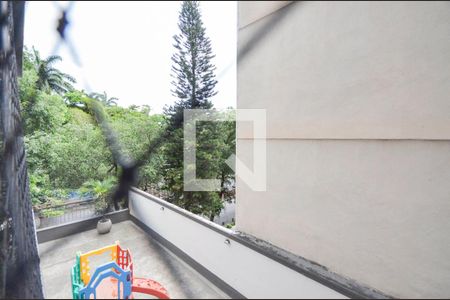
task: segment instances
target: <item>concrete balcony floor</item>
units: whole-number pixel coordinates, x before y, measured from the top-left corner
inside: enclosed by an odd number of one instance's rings
[[[150,278],[159,282],[167,289],[171,298],[230,298],[225,293],[167,249],[153,239],[130,220],[114,224],[110,233],[103,235],[99,235],[96,230],[90,230],[55,240],[39,244],[39,249],[45,297],[50,298],[72,298],[70,271],[75,262],[76,251],[85,252],[119,242],[122,247],[130,249],[133,257],[134,273],[136,277],[143,277]],[[134,294],[135,298],[148,298],[147,295]]]

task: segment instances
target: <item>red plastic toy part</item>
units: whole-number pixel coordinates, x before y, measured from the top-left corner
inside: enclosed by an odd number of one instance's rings
[[[133,280],[132,287],[132,292],[141,293],[151,295],[156,297],[160,299],[170,299],[167,291],[162,285],[157,282],[150,279],[142,278],[136,278],[136,276]]]

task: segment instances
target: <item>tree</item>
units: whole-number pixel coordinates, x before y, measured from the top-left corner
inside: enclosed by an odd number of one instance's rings
[[[105,91],[102,93],[90,93],[89,96],[90,97],[99,101],[105,105],[106,106],[110,106],[117,105],[117,100],[119,100],[119,99],[115,97],[110,97],[110,99]]]
[[[33,47],[33,55],[31,58],[38,76],[36,84],[38,90],[48,92],[53,91],[59,94],[63,94],[73,89],[72,84],[76,82],[75,78],[68,74],[64,73],[57,69],[52,66],[58,61],[62,61],[61,57],[57,55],[50,56],[45,59],[41,58],[38,51]],[[30,58],[30,56],[26,55],[25,58]]]
[[[96,197],[95,204],[95,208],[97,212],[103,215],[103,219],[105,217],[104,215],[112,210],[113,204],[112,206],[111,196],[114,188],[117,182],[117,177],[109,177],[103,180],[95,180],[91,179],[85,182],[79,190],[86,193],[91,193]]]
[[[90,179],[101,180],[108,176],[108,170],[110,167],[111,156],[108,150],[100,129],[96,125],[88,123],[80,124],[73,122],[67,124],[58,128],[55,132],[49,132],[37,131],[30,135],[25,137],[27,149],[27,160],[31,173],[42,174],[47,174],[52,188],[78,189],[85,181]]]
[[[118,140],[122,147],[123,154],[135,160],[143,156],[148,149],[148,145],[156,138],[160,135],[165,123],[163,116],[156,114],[149,116],[150,108],[145,105],[140,107],[136,106],[129,108],[123,108],[118,106],[108,107],[105,110],[108,116],[110,127],[116,134]],[[144,189],[157,185],[162,180],[161,175],[161,153],[155,153],[152,158],[146,157],[147,161],[140,170],[139,174],[140,176],[138,186]],[[114,171],[118,171],[118,166],[112,161]]]
[[[229,157],[236,152],[236,122],[227,121],[220,123],[220,132],[222,145],[221,146],[222,151],[221,152],[220,179],[220,187],[221,185],[220,198],[226,201],[230,201],[235,199],[235,172],[230,168],[226,162]]]
[[[218,192],[185,192],[183,181],[183,109],[211,109],[213,105],[210,99],[217,94],[215,90],[216,81],[214,72],[216,67],[210,62],[214,57],[209,39],[206,35],[197,1],[183,1],[178,24],[180,33],[174,36],[175,53],[172,57],[173,94],[177,99],[174,105],[164,110],[169,122],[168,129],[170,133],[163,148],[165,163],[163,170],[165,183],[165,189],[169,191],[170,195],[168,200],[195,213],[205,215],[211,219],[220,212],[223,206]],[[219,178],[220,156],[218,125],[210,122],[202,122],[197,128],[198,133],[196,142],[197,152],[197,177],[204,178]]]
[[[173,121],[178,120],[181,114],[183,113],[182,108],[188,108],[192,109],[199,108],[212,108],[212,104],[210,98],[218,93],[214,90],[216,83],[214,72],[216,68],[210,61],[215,57],[212,53],[211,43],[205,32],[199,9],[199,3],[196,1],[183,1],[178,24],[180,30],[179,34],[174,36],[176,52],[172,57],[174,64],[172,67],[173,87],[172,94],[179,99],[174,106],[166,112],[172,116]],[[177,118],[173,118],[174,114],[178,114]],[[176,127],[182,127],[178,123]]]
[[[24,139],[26,144],[28,172],[30,177],[30,187],[34,205],[47,205],[53,197],[60,197],[65,192],[80,188],[83,183],[88,182],[84,187],[88,187],[94,194],[99,186],[112,183],[108,178],[119,174],[111,153],[101,129],[94,115],[94,107],[96,103],[101,101],[107,105],[104,109],[108,117],[108,123],[115,132],[122,146],[123,154],[135,159],[143,156],[152,140],[157,137],[165,126],[165,116],[154,114],[150,115],[150,107],[145,105],[126,108],[113,105],[116,98],[109,98],[106,93],[88,96],[84,90],[71,89],[62,96],[49,89],[38,89],[38,70],[36,60],[40,65],[44,65],[37,51],[32,51],[25,50],[23,60],[23,75],[19,82],[19,95],[21,110],[25,125],[25,135]],[[162,179],[160,170],[163,163],[162,154],[158,153],[142,165],[138,186],[143,188],[160,187]]]
[[[27,134],[31,134],[36,131],[53,131],[58,127],[64,124],[68,121],[69,115],[65,104],[62,97],[56,94],[49,94],[37,89],[37,79],[38,77],[35,69],[30,65],[24,64],[24,66],[29,66],[23,70],[23,75],[19,80],[19,92],[23,121],[25,125],[25,131]]]
[[[91,105],[93,100],[91,97],[87,96],[83,89],[83,91],[74,90],[71,90],[64,95],[64,97],[66,104],[70,107],[79,109],[86,113],[90,114],[92,117],[94,114]]]

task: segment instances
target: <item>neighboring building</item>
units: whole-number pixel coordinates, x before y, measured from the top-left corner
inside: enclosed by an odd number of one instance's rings
[[[236,228],[323,266],[332,272],[393,297],[450,297],[450,23],[450,3],[444,2],[239,2],[239,17],[237,84],[237,108],[267,108],[267,192],[253,192],[238,176],[237,187]],[[250,131],[238,124],[237,154],[239,158],[251,166],[252,136]]]
[[[219,215],[216,216],[213,221],[217,224],[224,226],[230,225],[228,226],[230,226],[235,223],[235,208],[236,204],[234,199],[230,202],[224,202],[224,207],[221,211]]]

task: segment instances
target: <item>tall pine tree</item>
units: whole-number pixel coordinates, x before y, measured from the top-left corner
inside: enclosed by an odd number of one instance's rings
[[[174,36],[176,52],[172,57],[174,64],[172,68],[173,74],[176,78],[172,83],[174,87],[173,94],[180,99],[179,103],[186,107],[193,108],[211,108],[212,104],[209,99],[217,93],[213,90],[217,82],[214,74],[215,66],[210,62],[213,57],[211,43],[205,32],[199,9],[199,3],[196,1],[183,1],[178,25],[181,33]]]
[[[195,1],[183,1],[178,24],[180,33],[174,36],[175,53],[172,57],[173,94],[177,99],[176,103],[165,111],[169,121],[170,135],[164,147],[165,161],[164,175],[166,188],[170,193],[169,201],[198,214],[202,214],[212,219],[219,213],[223,206],[219,192],[184,192],[183,185],[183,109],[211,109],[213,105],[210,98],[216,94],[215,87],[216,83],[214,71],[216,67],[210,62],[214,57],[209,39],[206,35],[199,8],[199,3]],[[222,164],[220,151],[221,139],[218,125],[210,122],[201,122],[197,128],[197,177],[206,179],[219,178],[221,173],[220,168]]]

